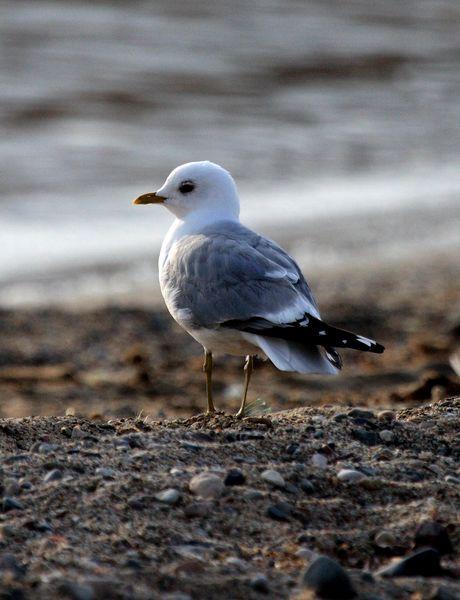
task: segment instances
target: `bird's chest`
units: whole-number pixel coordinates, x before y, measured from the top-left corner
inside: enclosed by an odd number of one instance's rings
[[[181,325],[188,330],[194,327],[200,320],[199,312],[200,308],[199,300],[202,293],[199,280],[194,272],[193,266],[187,258],[187,255],[181,245],[182,244],[172,244],[167,255],[160,257],[159,270],[160,289],[167,307],[174,319]]]

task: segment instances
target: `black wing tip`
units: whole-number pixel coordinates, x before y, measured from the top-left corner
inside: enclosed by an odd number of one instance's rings
[[[382,345],[376,342],[373,344],[375,344],[371,349],[372,352],[375,353],[379,354],[383,354],[385,350],[385,347]]]

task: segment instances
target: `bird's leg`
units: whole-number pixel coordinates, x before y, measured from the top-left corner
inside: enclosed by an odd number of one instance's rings
[[[236,412],[236,417],[240,418],[244,416],[246,402],[250,379],[253,371],[253,355],[247,355],[246,360],[244,367],[245,375],[243,395],[241,405],[237,413]]]
[[[206,379],[207,405],[207,409],[206,413],[211,414],[215,412],[215,408],[213,403],[212,392],[212,370],[213,364],[212,357],[212,353],[205,350],[205,354],[203,368],[204,373],[205,371]]]

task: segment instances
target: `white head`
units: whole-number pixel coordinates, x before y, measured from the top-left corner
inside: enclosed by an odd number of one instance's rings
[[[178,219],[185,219],[190,215],[208,213],[225,218],[239,218],[239,199],[235,183],[230,173],[218,165],[208,161],[186,163],[179,166],[172,171],[161,188],[156,192],[144,194],[135,200],[134,204],[164,204]]]

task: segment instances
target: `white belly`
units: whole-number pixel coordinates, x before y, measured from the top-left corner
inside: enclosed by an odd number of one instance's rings
[[[252,343],[246,338],[246,334],[235,330],[218,330],[201,329],[197,330],[190,330],[187,332],[202,345],[209,352],[220,354],[228,354],[237,356],[256,355],[262,358],[266,358],[264,352],[256,345]]]

